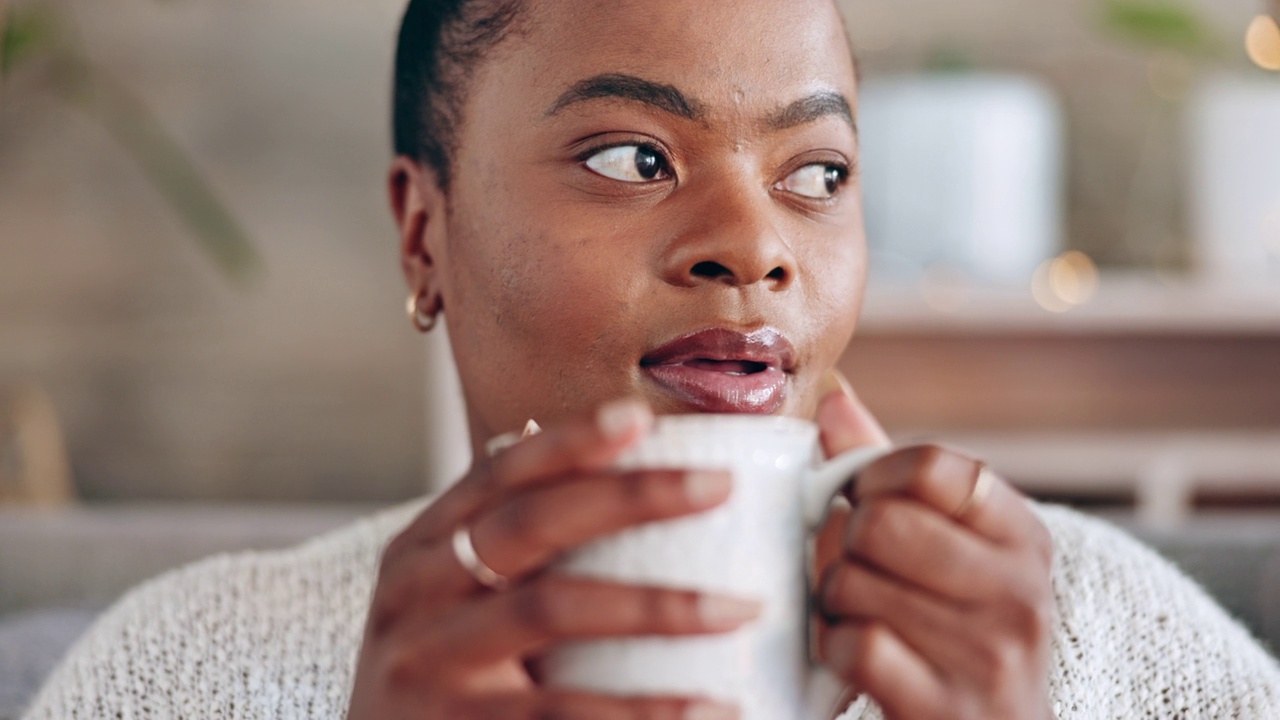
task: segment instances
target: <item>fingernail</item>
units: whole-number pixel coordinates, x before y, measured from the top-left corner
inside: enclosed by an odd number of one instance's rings
[[[644,403],[634,400],[623,400],[606,405],[601,408],[597,416],[597,425],[603,434],[609,438],[620,438],[647,427],[652,419],[651,412]]]
[[[541,433],[542,429],[538,423],[535,420],[529,419],[521,435],[521,440]]]
[[[819,386],[819,400],[824,399],[835,393],[841,393],[848,397],[854,396],[851,384],[844,375],[837,370],[833,369],[825,375]]]
[[[683,715],[684,720],[738,720],[740,714],[736,707],[712,701],[695,701],[687,707]]]
[[[734,629],[749,621],[758,618],[762,610],[762,603],[755,601],[719,595],[706,594],[699,597],[697,610],[700,618],[705,625],[713,629]]]
[[[686,497],[691,506],[700,509],[712,507],[724,501],[732,490],[732,478],[728,473],[711,471],[691,471],[685,476],[684,489]]]

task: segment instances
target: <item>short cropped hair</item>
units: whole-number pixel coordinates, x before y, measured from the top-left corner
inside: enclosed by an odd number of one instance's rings
[[[410,0],[401,24],[395,63],[393,114],[394,151],[423,163],[435,171],[440,188],[447,190],[451,180],[458,133],[461,126],[470,80],[479,64],[514,28],[523,8],[523,0]]]

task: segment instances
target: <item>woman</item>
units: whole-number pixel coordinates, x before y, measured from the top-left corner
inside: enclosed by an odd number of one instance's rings
[[[614,458],[645,435],[654,413],[739,412],[818,418],[827,453],[887,441],[875,422],[831,372],[853,332],[867,269],[857,179],[856,71],[832,0],[624,1],[414,0],[406,16],[397,60],[396,151],[389,185],[414,323],[427,332],[444,318],[462,380],[476,460],[466,478],[433,502],[401,508],[295,550],[214,559],[157,580],[126,597],[76,648],[35,703],[30,718],[131,717],[564,718],[732,718],[737,710],[702,698],[619,698],[546,692],[536,682],[536,658],[555,643],[582,637],[728,632],[750,621],[759,609],[747,599],[568,580],[539,573],[559,552],[628,526],[706,511],[733,491],[725,474],[672,471],[619,474],[608,470]],[[868,470],[851,490],[853,510],[835,516],[824,533],[823,576],[814,594],[827,619],[821,643],[823,659],[859,696],[846,718],[1280,717],[1280,668],[1247,634],[1175,570],[1119,533],[1067,510],[1034,506],[973,459],[935,446],[898,450]],[[489,457],[488,440],[521,429],[531,417],[549,428]]]

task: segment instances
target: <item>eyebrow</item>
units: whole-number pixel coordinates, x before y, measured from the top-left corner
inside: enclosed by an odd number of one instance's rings
[[[578,82],[560,96],[545,113],[545,117],[551,117],[569,106],[594,99],[613,98],[628,100],[645,104],[663,111],[689,120],[700,121],[705,119],[706,111],[702,104],[689,98],[673,85],[658,83],[627,74],[609,73],[595,76]],[[851,106],[847,99],[839,92],[825,91],[795,101],[768,117],[765,123],[768,128],[778,131],[794,128],[830,116],[836,116],[844,120],[856,134],[857,126]]]
[[[594,99],[616,98],[638,102],[686,119],[698,121],[705,117],[705,111],[701,104],[691,100],[674,86],[650,81],[626,74],[602,74],[578,82],[556,100],[545,115],[549,117],[574,104]]]
[[[768,118],[766,122],[767,126],[774,130],[785,130],[813,122],[828,116],[836,116],[844,120],[856,134],[857,126],[850,103],[843,95],[835,92],[820,92],[793,102]]]

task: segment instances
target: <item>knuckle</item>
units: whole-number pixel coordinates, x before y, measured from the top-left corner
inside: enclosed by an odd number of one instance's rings
[[[518,592],[513,602],[518,622],[530,630],[551,635],[557,635],[563,631],[572,612],[572,602],[568,596],[569,588],[560,584],[543,581],[526,587]]]
[[[505,488],[511,487],[517,484],[515,480],[518,474],[518,469],[522,461],[522,453],[518,452],[518,446],[514,446],[500,453],[492,459],[489,472],[480,474],[475,477],[475,484],[482,493],[489,494]]]
[[[393,652],[386,660],[383,666],[383,681],[388,691],[395,693],[410,691],[421,685],[424,678],[431,675],[422,656],[416,651],[406,648],[402,648]]]
[[[536,502],[529,495],[520,495],[503,504],[497,515],[497,522],[509,536],[522,542],[544,542],[550,539],[544,523],[539,522],[540,513]]]
[[[874,555],[884,545],[892,545],[898,532],[900,519],[894,505],[890,502],[873,500],[865,503],[857,510],[859,516],[850,526],[848,542],[848,549],[860,554]]]
[[[817,596],[820,608],[829,614],[838,612],[843,604],[842,600],[845,595],[843,584],[846,571],[844,567],[847,563],[838,561],[833,563],[822,572],[818,585]]]
[[[1056,620],[1056,609],[1051,601],[1047,599],[1037,599],[1029,602],[1019,603],[1012,614],[1015,630],[1020,637],[1037,646],[1048,640],[1052,635]]]
[[[822,608],[828,613],[834,615],[853,614],[863,609],[865,602],[862,597],[862,591],[866,588],[866,584],[859,581],[857,568],[848,562],[840,562],[829,569],[825,578],[821,596]]]
[[[914,447],[908,450],[909,456],[909,473],[907,490],[912,494],[921,495],[934,481],[934,477],[938,469],[950,451],[938,445],[929,444]]]
[[[1057,623],[1057,610],[1051,583],[1048,577],[1020,577],[1005,583],[1005,595],[1000,612],[1005,626],[1011,629],[1015,637],[1026,639],[1038,644],[1050,637]]]
[[[407,533],[400,533],[391,539],[382,550],[379,559],[379,568],[385,571],[388,568],[392,566],[409,553],[410,549],[413,544],[413,540],[409,537]]]
[[[1052,534],[1044,524],[1037,519],[1033,525],[1032,536],[1032,545],[1039,560],[1047,567],[1051,568],[1055,562],[1056,554],[1056,546]]]
[[[674,474],[649,471],[634,471],[621,475],[619,499],[623,507],[641,519],[648,519],[662,515],[671,504],[670,499],[671,495],[670,488]]]
[[[863,628],[850,656],[850,671],[855,679],[862,682],[874,679],[876,670],[876,659],[885,652],[886,644],[892,642],[888,629],[880,623],[870,623]]]
[[[979,681],[983,690],[992,693],[999,693],[1005,688],[1012,687],[1014,681],[1023,670],[1024,662],[1024,654],[1019,644],[1007,639],[990,639],[978,645],[972,657],[979,670]]]
[[[376,598],[371,607],[369,619],[369,632],[373,638],[383,638],[397,625],[411,606],[413,591],[410,583],[404,580],[390,580],[379,585]]]
[[[696,593],[685,591],[675,591],[651,590],[645,593],[644,604],[646,621],[654,630],[678,630],[696,625],[698,597]]]

